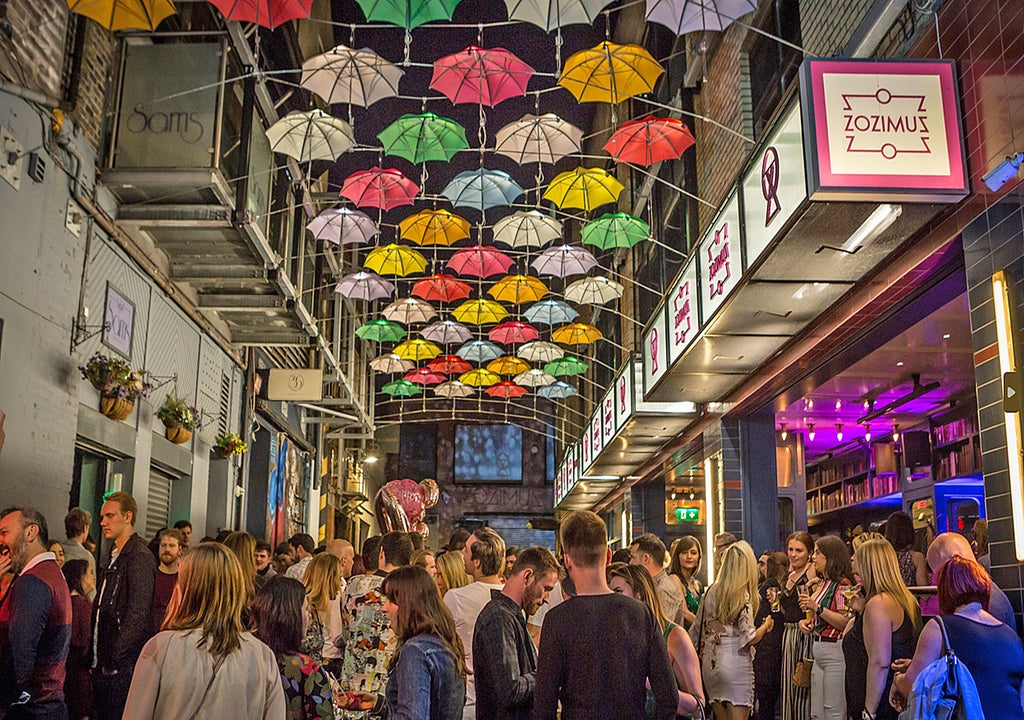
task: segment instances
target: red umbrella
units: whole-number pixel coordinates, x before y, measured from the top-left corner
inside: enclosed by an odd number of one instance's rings
[[[489,331],[488,336],[491,341],[503,344],[525,343],[535,340],[539,338],[539,332],[535,327],[527,323],[516,321],[507,321],[496,326]]]
[[[623,123],[611,136],[603,148],[618,162],[628,162],[648,167],[658,161],[678,159],[688,149],[695,144],[694,136],[686,124],[679,119],[669,118],[648,117]]]
[[[471,293],[471,286],[451,275],[443,274],[435,274],[414,283],[412,290],[413,295],[429,301],[452,302],[468,298]]]
[[[502,381],[489,387],[484,392],[491,397],[510,398],[517,398],[527,394],[527,389],[511,381]]]
[[[211,4],[218,8],[227,20],[254,23],[272,29],[285,22],[295,19],[309,18],[314,0],[210,0]]]
[[[429,362],[427,366],[430,370],[437,373],[452,374],[460,374],[472,370],[472,365],[467,361],[456,355],[450,355],[446,356],[440,356]]]
[[[349,199],[358,206],[379,208],[385,210],[404,205],[412,205],[419,190],[418,186],[397,169],[384,169],[376,167],[367,170],[354,172],[345,179],[340,196]]]
[[[444,94],[454,103],[470,103],[492,107],[506,99],[525,95],[528,83],[535,70],[506,49],[501,48],[487,49],[471,46],[460,52],[435,61],[430,87]]]
[[[419,368],[408,373],[403,377],[407,381],[421,385],[431,385],[441,383],[446,379],[444,375],[438,373],[432,370],[428,367]]]
[[[478,246],[457,250],[447,264],[447,268],[461,275],[485,278],[495,275],[506,274],[513,263],[512,259],[492,246]]]

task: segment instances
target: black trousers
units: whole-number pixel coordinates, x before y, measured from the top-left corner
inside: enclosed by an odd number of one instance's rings
[[[95,709],[97,720],[121,720],[125,708],[132,677],[132,668],[120,670],[115,674],[110,674],[100,670],[94,671],[93,676]]]
[[[9,708],[4,716],[4,720],[67,720],[68,714],[66,704],[61,700],[50,700],[41,702],[35,702],[22,705],[16,705]]]

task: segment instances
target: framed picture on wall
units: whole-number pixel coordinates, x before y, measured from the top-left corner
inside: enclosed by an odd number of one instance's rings
[[[128,360],[131,356],[135,308],[135,304],[112,284],[108,282],[106,289],[104,321],[104,326],[101,338],[102,343]]]

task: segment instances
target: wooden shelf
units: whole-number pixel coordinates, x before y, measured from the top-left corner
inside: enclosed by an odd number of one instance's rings
[[[974,432],[974,434],[961,437],[941,444],[933,445],[932,448],[933,453],[940,453],[946,450],[948,450],[961,445],[974,439],[978,438],[978,434]]]
[[[860,502],[826,510],[821,512],[808,514],[808,519],[816,522],[820,522],[830,516],[845,511],[856,510],[869,507],[876,504],[881,504],[888,500],[892,500],[902,495],[899,491],[882,496],[868,499]]]

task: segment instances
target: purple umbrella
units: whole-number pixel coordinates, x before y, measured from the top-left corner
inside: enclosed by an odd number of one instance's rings
[[[393,294],[395,289],[394,285],[375,274],[370,272],[361,271],[344,276],[336,286],[334,291],[350,299],[370,301],[389,297]]]
[[[531,267],[540,275],[550,275],[563,278],[571,275],[584,274],[598,264],[593,255],[588,251],[580,247],[563,245],[547,248],[531,263]]]
[[[323,211],[306,226],[316,240],[324,240],[339,245],[356,243],[360,244],[365,243],[378,234],[378,229],[372,219],[363,212],[344,207],[340,208],[331,208]]]

